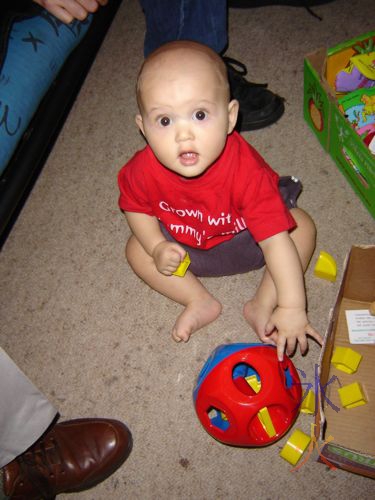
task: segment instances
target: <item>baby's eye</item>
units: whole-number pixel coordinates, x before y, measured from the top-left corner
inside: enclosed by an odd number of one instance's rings
[[[158,119],[159,124],[163,127],[166,127],[170,125],[171,121],[171,120],[168,116],[164,116]]]
[[[194,117],[195,119],[200,121],[205,120],[206,116],[207,116],[205,111],[201,110],[199,110],[194,113]]]

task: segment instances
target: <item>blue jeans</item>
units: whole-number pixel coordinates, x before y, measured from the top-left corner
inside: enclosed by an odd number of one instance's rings
[[[227,0],[139,0],[145,14],[146,24],[146,32],[144,44],[144,53],[145,57],[160,46],[165,43],[176,40],[192,40],[205,44],[209,46],[218,53],[222,53],[226,48],[228,42],[227,23]]]

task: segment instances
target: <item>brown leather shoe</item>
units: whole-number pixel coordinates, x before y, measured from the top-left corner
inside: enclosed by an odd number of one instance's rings
[[[132,436],[126,425],[116,420],[91,418],[93,419],[80,419],[63,422],[55,425],[49,430],[27,451],[2,468],[5,494],[13,500],[29,500],[52,499],[59,493],[85,490],[104,480],[114,472],[129,456],[132,446]]]

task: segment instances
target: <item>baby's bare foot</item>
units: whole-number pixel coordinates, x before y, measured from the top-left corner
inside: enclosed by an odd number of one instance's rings
[[[186,306],[184,310],[177,319],[172,332],[172,338],[177,342],[183,341],[186,342],[190,339],[191,334],[215,320],[220,315],[222,307],[220,303],[210,295],[207,298],[195,300]]]
[[[277,332],[273,332],[271,335],[266,335],[266,326],[271,316],[273,309],[271,305],[265,304],[258,301],[255,298],[245,303],[243,310],[244,317],[258,336],[262,342],[274,344],[276,345],[277,337]]]

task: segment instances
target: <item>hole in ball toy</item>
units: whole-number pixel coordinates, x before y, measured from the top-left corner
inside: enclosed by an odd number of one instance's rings
[[[232,373],[232,377],[233,381],[236,386],[243,394],[251,396],[256,394],[260,392],[261,388],[261,380],[258,372],[250,365],[246,363],[238,363],[233,369]]]
[[[268,404],[269,405],[260,409],[257,414],[255,414],[249,423],[248,430],[249,434],[254,442],[258,444],[267,444],[277,439],[284,431],[288,421],[288,413],[286,409],[279,405]]]
[[[230,426],[229,420],[228,419],[224,411],[218,409],[212,406],[207,410],[207,414],[210,420],[212,426],[213,426],[223,431],[226,431]]]

